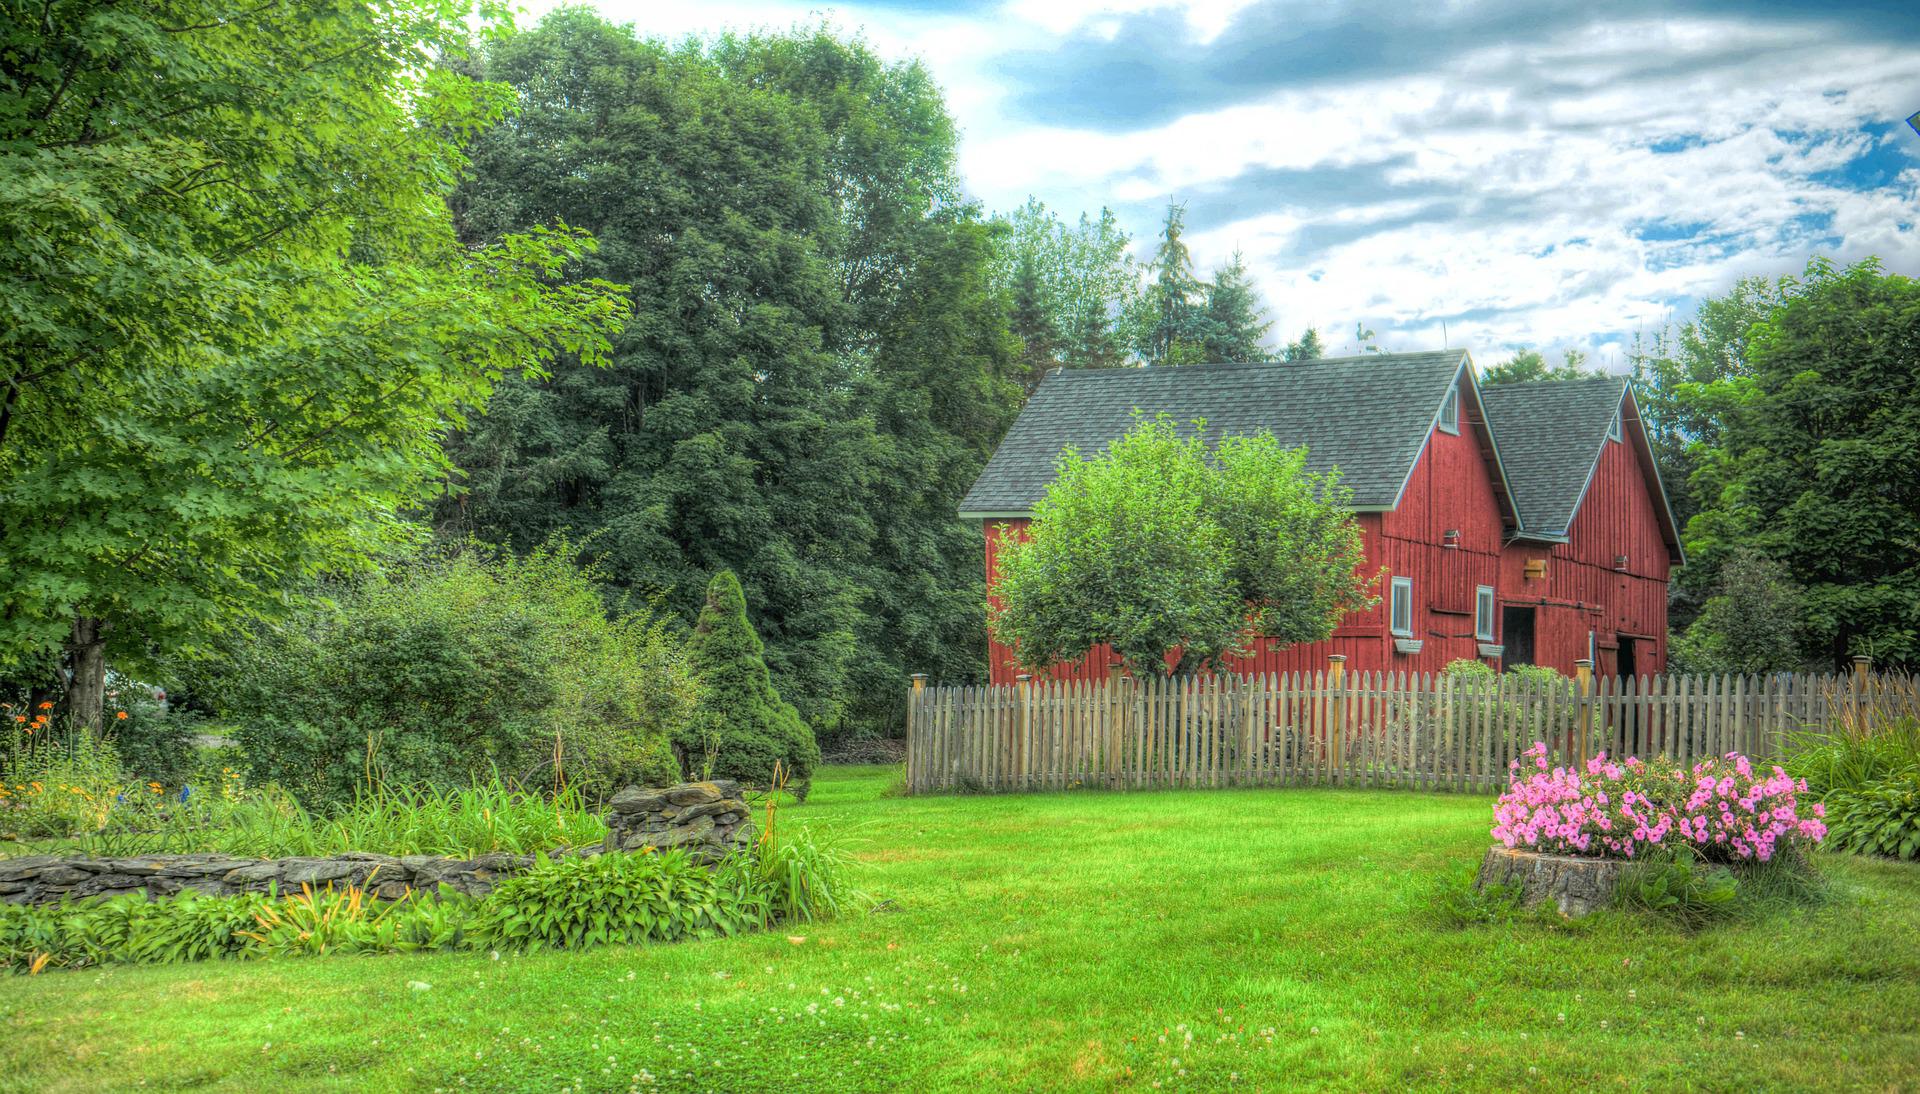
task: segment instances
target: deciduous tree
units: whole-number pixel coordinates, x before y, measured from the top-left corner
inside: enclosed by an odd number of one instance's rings
[[[1109,645],[1135,674],[1195,671],[1212,665],[1262,635],[1287,644],[1325,639],[1345,613],[1371,604],[1370,582],[1359,575],[1362,539],[1349,507],[1350,493],[1335,475],[1305,471],[1306,450],[1282,448],[1270,434],[1226,438],[1210,452],[1201,422],[1184,432],[1169,420],[1152,418],[1091,459],[1070,450],[1062,456],[1056,478],[1036,507],[1026,540],[1010,543],[1001,553],[992,627],[1025,664],[1038,668],[1079,660],[1100,644]]]
[[[105,660],[135,668],[153,651],[190,649],[226,629],[289,604],[313,574],[357,569],[410,535],[395,511],[420,501],[444,467],[439,437],[508,373],[539,370],[558,350],[597,363],[625,308],[607,283],[555,278],[589,251],[591,240],[544,217],[478,248],[456,243],[443,198],[464,164],[461,141],[501,117],[509,97],[440,63],[464,47],[468,9],[458,4],[399,2],[238,6],[201,0],[110,5],[54,0],[0,30],[0,266],[7,316],[0,329],[0,577],[0,671],[40,676],[61,656],[72,671],[71,716],[97,727]]]

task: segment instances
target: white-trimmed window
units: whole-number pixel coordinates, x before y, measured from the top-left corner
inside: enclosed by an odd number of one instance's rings
[[[1410,637],[1413,633],[1413,582],[1411,578],[1403,577],[1395,577],[1391,579],[1390,596],[1390,629],[1395,636]]]
[[[1623,440],[1621,415],[1617,410],[1615,415],[1609,425],[1608,436],[1609,441],[1619,442]]]
[[[1492,587],[1478,586],[1476,591],[1475,624],[1475,632],[1477,640],[1490,643],[1495,640],[1495,614],[1496,602],[1495,591]]]
[[[1451,434],[1459,434],[1459,392],[1457,383],[1448,390],[1442,406],[1438,423],[1438,429]]]

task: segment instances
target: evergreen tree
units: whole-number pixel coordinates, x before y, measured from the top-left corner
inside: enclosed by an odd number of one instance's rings
[[[701,714],[676,735],[675,745],[688,774],[735,779],[753,786],[771,786],[777,766],[787,774],[795,793],[804,801],[820,753],[816,739],[795,708],[782,699],[772,684],[761,641],[747,617],[741,584],[732,572],[722,570],[708,584],[705,603],[688,646],[689,661],[702,690]]]
[[[1019,256],[1011,287],[1009,330],[1021,343],[1021,379],[1029,394],[1048,371],[1059,365],[1060,336],[1053,311],[1041,278],[1038,257],[1028,252]]]
[[[1203,359],[1211,325],[1205,306],[1204,285],[1195,277],[1191,254],[1184,240],[1184,205],[1170,203],[1154,257],[1147,268],[1148,283],[1134,310],[1133,323],[1135,348],[1143,360],[1152,365],[1196,363]]]
[[[1272,359],[1262,342],[1272,323],[1246,268],[1242,253],[1236,250],[1228,264],[1218,270],[1205,288],[1207,325],[1204,340],[1206,360],[1220,362],[1255,362]]]
[[[1283,352],[1283,359],[1290,362],[1318,360],[1324,356],[1324,346],[1316,328],[1309,325],[1299,339],[1288,344]]]

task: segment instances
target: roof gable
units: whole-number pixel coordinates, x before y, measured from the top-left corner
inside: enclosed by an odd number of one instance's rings
[[[1682,561],[1677,524],[1656,468],[1651,449],[1625,376],[1606,376],[1574,380],[1522,382],[1484,387],[1480,394],[1493,431],[1499,439],[1500,451],[1520,514],[1523,537],[1556,540],[1565,538],[1585,497],[1617,416],[1622,425],[1622,440],[1637,448],[1673,562]]]
[[[1194,419],[1205,419],[1208,440],[1268,431],[1283,445],[1308,447],[1308,469],[1321,472],[1338,467],[1358,509],[1393,508],[1438,416],[1445,394],[1469,362],[1464,349],[1437,352],[1369,355],[1290,363],[1228,364],[1095,370],[1056,370],[1039,386],[958,508],[962,515],[980,517],[1024,515],[1032,510],[1052,480],[1061,451],[1070,446],[1091,457],[1133,428],[1135,411],[1169,416],[1185,430]]]

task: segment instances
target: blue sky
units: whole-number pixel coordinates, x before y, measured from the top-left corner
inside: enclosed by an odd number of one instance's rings
[[[1524,346],[1583,349],[1616,366],[1635,331],[1655,331],[1745,275],[1794,273],[1815,253],[1850,261],[1876,254],[1889,269],[1920,275],[1920,137],[1902,121],[1920,108],[1920,3],[1563,3],[1556,0],[1458,0],[1429,4],[1303,0],[1006,0],[1002,3],[775,0],[597,0],[606,15],[662,37],[828,19],[894,57],[919,57],[940,81],[963,132],[961,163],[968,191],[989,209],[1007,209],[1033,195],[1069,216],[1110,205],[1146,251],[1168,201],[1187,203],[1189,240],[1203,269],[1241,249],[1264,289],[1278,338],[1314,323],[1336,351],[1349,346],[1361,321],[1391,350],[1463,345],[1487,365]]]

